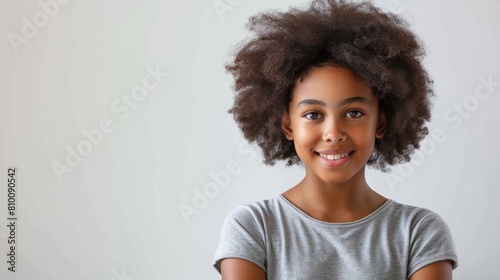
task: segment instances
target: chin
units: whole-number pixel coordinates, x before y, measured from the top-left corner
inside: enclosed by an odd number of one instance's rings
[[[328,175],[320,176],[318,179],[324,183],[326,185],[331,186],[344,185],[351,181],[352,180],[354,176],[351,176],[340,174],[336,175]]]
[[[355,171],[351,169],[347,170],[326,170],[320,173],[315,174],[321,182],[322,181],[325,185],[332,185],[330,186],[348,184],[348,183],[356,181],[364,175],[364,169],[362,166],[359,170]]]

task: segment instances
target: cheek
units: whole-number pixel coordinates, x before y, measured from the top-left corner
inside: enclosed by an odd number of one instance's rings
[[[318,143],[321,139],[321,134],[319,130],[312,127],[299,126],[294,129],[294,142],[297,154],[302,155],[309,152],[309,151],[314,149],[314,148]]]
[[[294,133],[296,142],[300,147],[305,148],[311,145],[315,142],[315,138],[316,138],[313,132],[309,131],[300,131],[300,132],[295,134]]]
[[[375,142],[375,126],[367,126],[363,127],[360,127],[351,133],[351,140],[355,142],[358,146],[362,146],[373,147]]]

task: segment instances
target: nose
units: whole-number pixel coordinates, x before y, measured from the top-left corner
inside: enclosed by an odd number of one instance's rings
[[[347,140],[347,136],[345,133],[342,125],[340,120],[336,118],[332,118],[332,119],[326,122],[324,122],[325,127],[324,128],[323,137],[323,141],[330,143],[336,143]]]

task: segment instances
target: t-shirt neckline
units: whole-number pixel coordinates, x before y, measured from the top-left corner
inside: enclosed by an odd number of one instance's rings
[[[323,225],[328,226],[340,227],[347,226],[354,226],[362,224],[374,219],[394,202],[393,200],[389,198],[378,208],[374,211],[368,215],[358,220],[353,221],[349,222],[340,222],[338,223],[322,221],[312,217],[307,214],[297,207],[281,194],[277,197],[286,204],[288,207],[292,208],[293,212],[300,216],[304,220]]]

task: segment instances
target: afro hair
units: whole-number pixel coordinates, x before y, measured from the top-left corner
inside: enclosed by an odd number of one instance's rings
[[[299,164],[300,160],[292,144],[285,136],[281,127],[282,114],[286,112],[296,80],[302,77],[311,69],[325,64],[332,64],[349,69],[371,87],[387,119],[384,137],[376,140],[374,150],[367,164],[387,172],[387,166],[409,161],[412,153],[420,147],[419,143],[429,133],[426,124],[430,119],[430,98],[433,94],[432,82],[422,64],[422,59],[425,53],[419,40],[402,18],[394,14],[384,12],[369,2],[351,2],[339,0],[315,0],[305,9],[293,8],[286,12],[272,11],[264,12],[251,17],[247,26],[253,35],[238,46],[232,61],[226,65],[226,70],[233,75],[235,81],[234,88],[236,92],[233,107],[229,110],[245,138],[251,143],[256,143],[262,150],[265,164],[272,165],[279,160],[284,160],[288,165]]]

